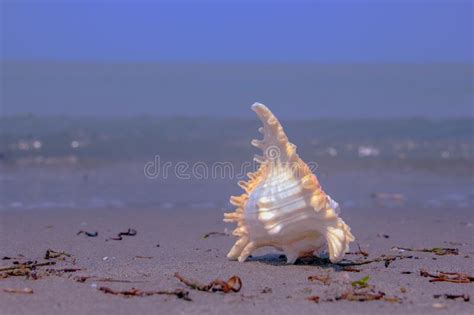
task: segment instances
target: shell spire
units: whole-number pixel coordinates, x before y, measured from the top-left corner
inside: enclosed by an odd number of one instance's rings
[[[255,160],[261,164],[257,172],[247,173],[248,181],[239,181],[239,185],[244,191],[243,195],[230,197],[230,203],[236,207],[235,212],[224,214],[224,222],[237,222],[237,227],[232,233],[239,238],[228,254],[228,258],[242,262],[256,249],[265,246],[272,246],[283,251],[287,257],[287,263],[294,263],[298,257],[320,252],[327,246],[329,257],[332,262],[340,261],[349,249],[349,243],[355,240],[349,227],[337,214],[339,208],[338,204],[323,191],[316,177],[304,161],[300,159],[296,152],[296,146],[289,141],[279,121],[265,105],[256,103],[251,106],[264,125],[259,130],[263,135],[263,140],[252,140],[251,144],[262,150],[263,156],[256,155]]]

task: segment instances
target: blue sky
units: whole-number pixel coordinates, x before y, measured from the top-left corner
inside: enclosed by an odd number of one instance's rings
[[[455,0],[435,1],[384,0],[378,1],[323,1],[301,2],[247,1],[192,2],[132,1],[21,1],[3,0],[2,5],[2,55],[3,59],[41,60],[152,61],[193,62],[371,62],[473,62],[472,2]]]

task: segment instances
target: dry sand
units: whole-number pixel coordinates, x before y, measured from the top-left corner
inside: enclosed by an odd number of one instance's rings
[[[73,254],[76,259],[74,266],[85,270],[59,276],[50,276],[36,280],[28,280],[21,276],[0,280],[0,314],[138,314],[145,313],[252,314],[256,313],[275,314],[335,313],[340,314],[474,314],[474,283],[460,284],[441,282],[430,283],[428,278],[420,277],[420,270],[474,273],[473,213],[471,209],[442,209],[429,211],[413,209],[384,209],[371,210],[353,209],[342,216],[351,227],[361,248],[370,254],[369,259],[384,254],[400,254],[390,249],[394,246],[418,248],[454,247],[459,249],[459,256],[439,256],[432,253],[403,252],[415,258],[394,261],[387,268],[382,261],[357,267],[360,273],[342,271],[338,266],[323,263],[316,259],[303,259],[292,265],[287,265],[279,253],[271,249],[262,249],[245,263],[230,261],[225,256],[235,240],[233,236],[214,235],[205,239],[202,235],[214,231],[222,232],[232,226],[222,223],[222,210],[199,209],[167,210],[148,210],[130,209],[11,211],[0,211],[1,246],[0,257],[25,255],[24,261],[28,259],[43,261],[44,252],[49,248]],[[399,297],[401,302],[377,301],[362,302],[344,301],[325,301],[351,286],[350,282],[369,275],[369,283],[389,297]],[[172,275],[176,272],[205,284],[216,278],[226,279],[237,274],[243,281],[241,292],[228,294],[201,292],[187,288]],[[171,296],[124,297],[105,294],[96,288],[105,286],[118,290],[127,290],[133,287],[145,290],[189,290],[190,302]],[[72,279],[76,276],[94,276],[137,281],[144,281],[135,283],[116,283],[98,282],[91,278],[82,284]],[[436,299],[432,295],[447,294],[470,294],[471,301]],[[137,229],[137,236],[125,236],[122,241],[105,240],[129,228]],[[333,281],[329,286],[307,280],[309,276],[328,274]],[[34,294],[4,293],[3,288],[33,288]],[[75,234],[80,230],[98,231],[98,238]],[[310,302],[307,298],[316,295],[320,297],[320,303]],[[355,261],[364,258],[356,255],[347,255],[347,259]],[[13,260],[0,260],[0,266],[10,265]],[[52,268],[74,265],[60,262]],[[152,258],[136,258],[144,255]],[[358,250],[354,243],[352,251]]]

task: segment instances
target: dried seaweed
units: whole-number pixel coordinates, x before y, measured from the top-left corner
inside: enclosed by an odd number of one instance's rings
[[[46,269],[46,273],[48,274],[57,275],[65,273],[71,273],[81,271],[83,271],[83,269],[79,268],[63,268],[61,269]]]
[[[359,255],[360,255],[364,257],[368,257],[370,255],[365,251],[363,251],[358,243],[357,242],[358,250],[359,251],[353,252],[349,252],[346,254]]]
[[[273,292],[271,288],[269,287],[264,287],[261,292],[263,294],[271,293]]]
[[[319,303],[320,299],[320,297],[316,295],[312,295],[314,296],[310,296],[305,299],[307,300],[315,303]]]
[[[313,276],[308,276],[307,280],[308,279],[310,281],[316,282],[316,281],[320,282],[325,285],[329,285],[331,283],[331,279],[329,275],[311,275]]]
[[[433,253],[436,255],[441,255],[439,256],[448,255],[459,255],[459,249],[455,248],[443,248],[439,247],[429,248],[418,249],[414,248],[394,247],[391,249],[398,250],[408,251],[417,252],[426,252]]]
[[[122,232],[118,233],[117,237],[108,238],[111,240],[123,240],[123,237],[121,236],[135,236],[137,235],[137,231],[134,229],[129,228],[126,232]]]
[[[174,274],[176,278],[187,286],[195,290],[207,292],[224,292],[222,293],[239,292],[242,287],[242,282],[240,278],[235,275],[231,277],[226,281],[218,279],[212,281],[208,284],[205,285],[186,279],[177,273]]]
[[[343,266],[341,267],[352,266],[356,266],[368,264],[376,262],[383,262],[385,263],[385,267],[388,267],[390,263],[398,259],[400,260],[403,259],[411,259],[415,256],[409,255],[382,255],[376,258],[359,261],[352,262],[354,261],[334,263],[336,264],[334,265]]]
[[[133,288],[129,290],[116,291],[110,288],[106,287],[100,287],[98,290],[106,294],[118,295],[125,297],[142,297],[156,295],[173,295],[180,299],[188,301],[193,301],[189,297],[189,292],[184,290],[178,289],[171,291],[143,291],[139,289]]]
[[[350,267],[345,267],[341,270],[348,272],[361,272],[361,270],[359,269],[354,268]]]
[[[358,291],[352,290],[354,291],[349,291],[344,293],[336,298],[336,300],[341,300],[356,301],[361,302],[379,300],[383,299],[385,297],[385,293],[381,291],[375,291],[371,290],[365,291]]]
[[[108,278],[104,278],[93,276],[77,276],[72,279],[76,281],[77,282],[81,282],[81,283],[85,282],[90,279],[92,279],[97,282],[106,282],[125,283],[144,283],[148,281],[129,280],[121,279]]]
[[[7,293],[24,294],[33,294],[34,292],[32,288],[25,288],[21,289],[11,288],[4,288],[3,291]]]
[[[210,232],[206,234],[201,238],[205,239],[209,238],[211,236],[228,236],[228,234],[223,232]]]
[[[23,263],[15,264],[12,266],[4,267],[0,268],[0,272],[17,270],[20,269],[33,269],[37,267],[45,266],[54,265],[57,263],[53,261],[51,262],[44,262],[40,263],[32,262]]]
[[[144,256],[138,255],[133,257],[136,259],[153,259],[153,257],[151,256]]]
[[[444,272],[440,271],[435,274],[430,273],[427,271],[421,268],[420,272],[420,276],[433,278],[428,281],[431,282],[441,282],[462,283],[467,283],[474,282],[474,277],[466,274],[465,273],[451,272]]]
[[[76,235],[79,235],[84,234],[89,237],[96,237],[98,236],[98,232],[97,231],[91,232],[86,231],[82,230],[79,230],[81,231],[78,231]]]
[[[432,296],[436,299],[440,299],[439,298],[443,297],[446,299],[450,299],[454,300],[461,299],[465,302],[469,302],[470,300],[470,296],[466,294],[460,294],[462,295],[456,294],[439,294]]]
[[[66,256],[67,257],[69,258],[73,256],[72,255],[66,252],[62,251],[63,252],[52,250],[53,249],[48,249],[45,254],[44,259],[48,260],[51,259],[55,259],[64,260]]]

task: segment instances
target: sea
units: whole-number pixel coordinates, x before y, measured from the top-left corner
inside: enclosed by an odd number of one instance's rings
[[[229,196],[243,193],[236,183],[258,167],[252,157],[259,151],[250,145],[250,141],[261,136],[257,131],[260,124],[258,119],[179,116],[167,117],[144,115],[125,117],[105,117],[37,115],[4,115],[0,120],[0,211],[38,210],[55,208],[80,210],[85,209],[117,208],[198,211],[203,208],[226,212],[233,207],[228,202]],[[474,209],[474,118],[451,118],[335,119],[299,119],[281,120],[290,139],[297,147],[298,153],[312,168],[326,192],[339,203],[343,212],[352,208],[376,207],[383,211],[393,211],[400,207],[426,210],[444,208],[450,211]]]

